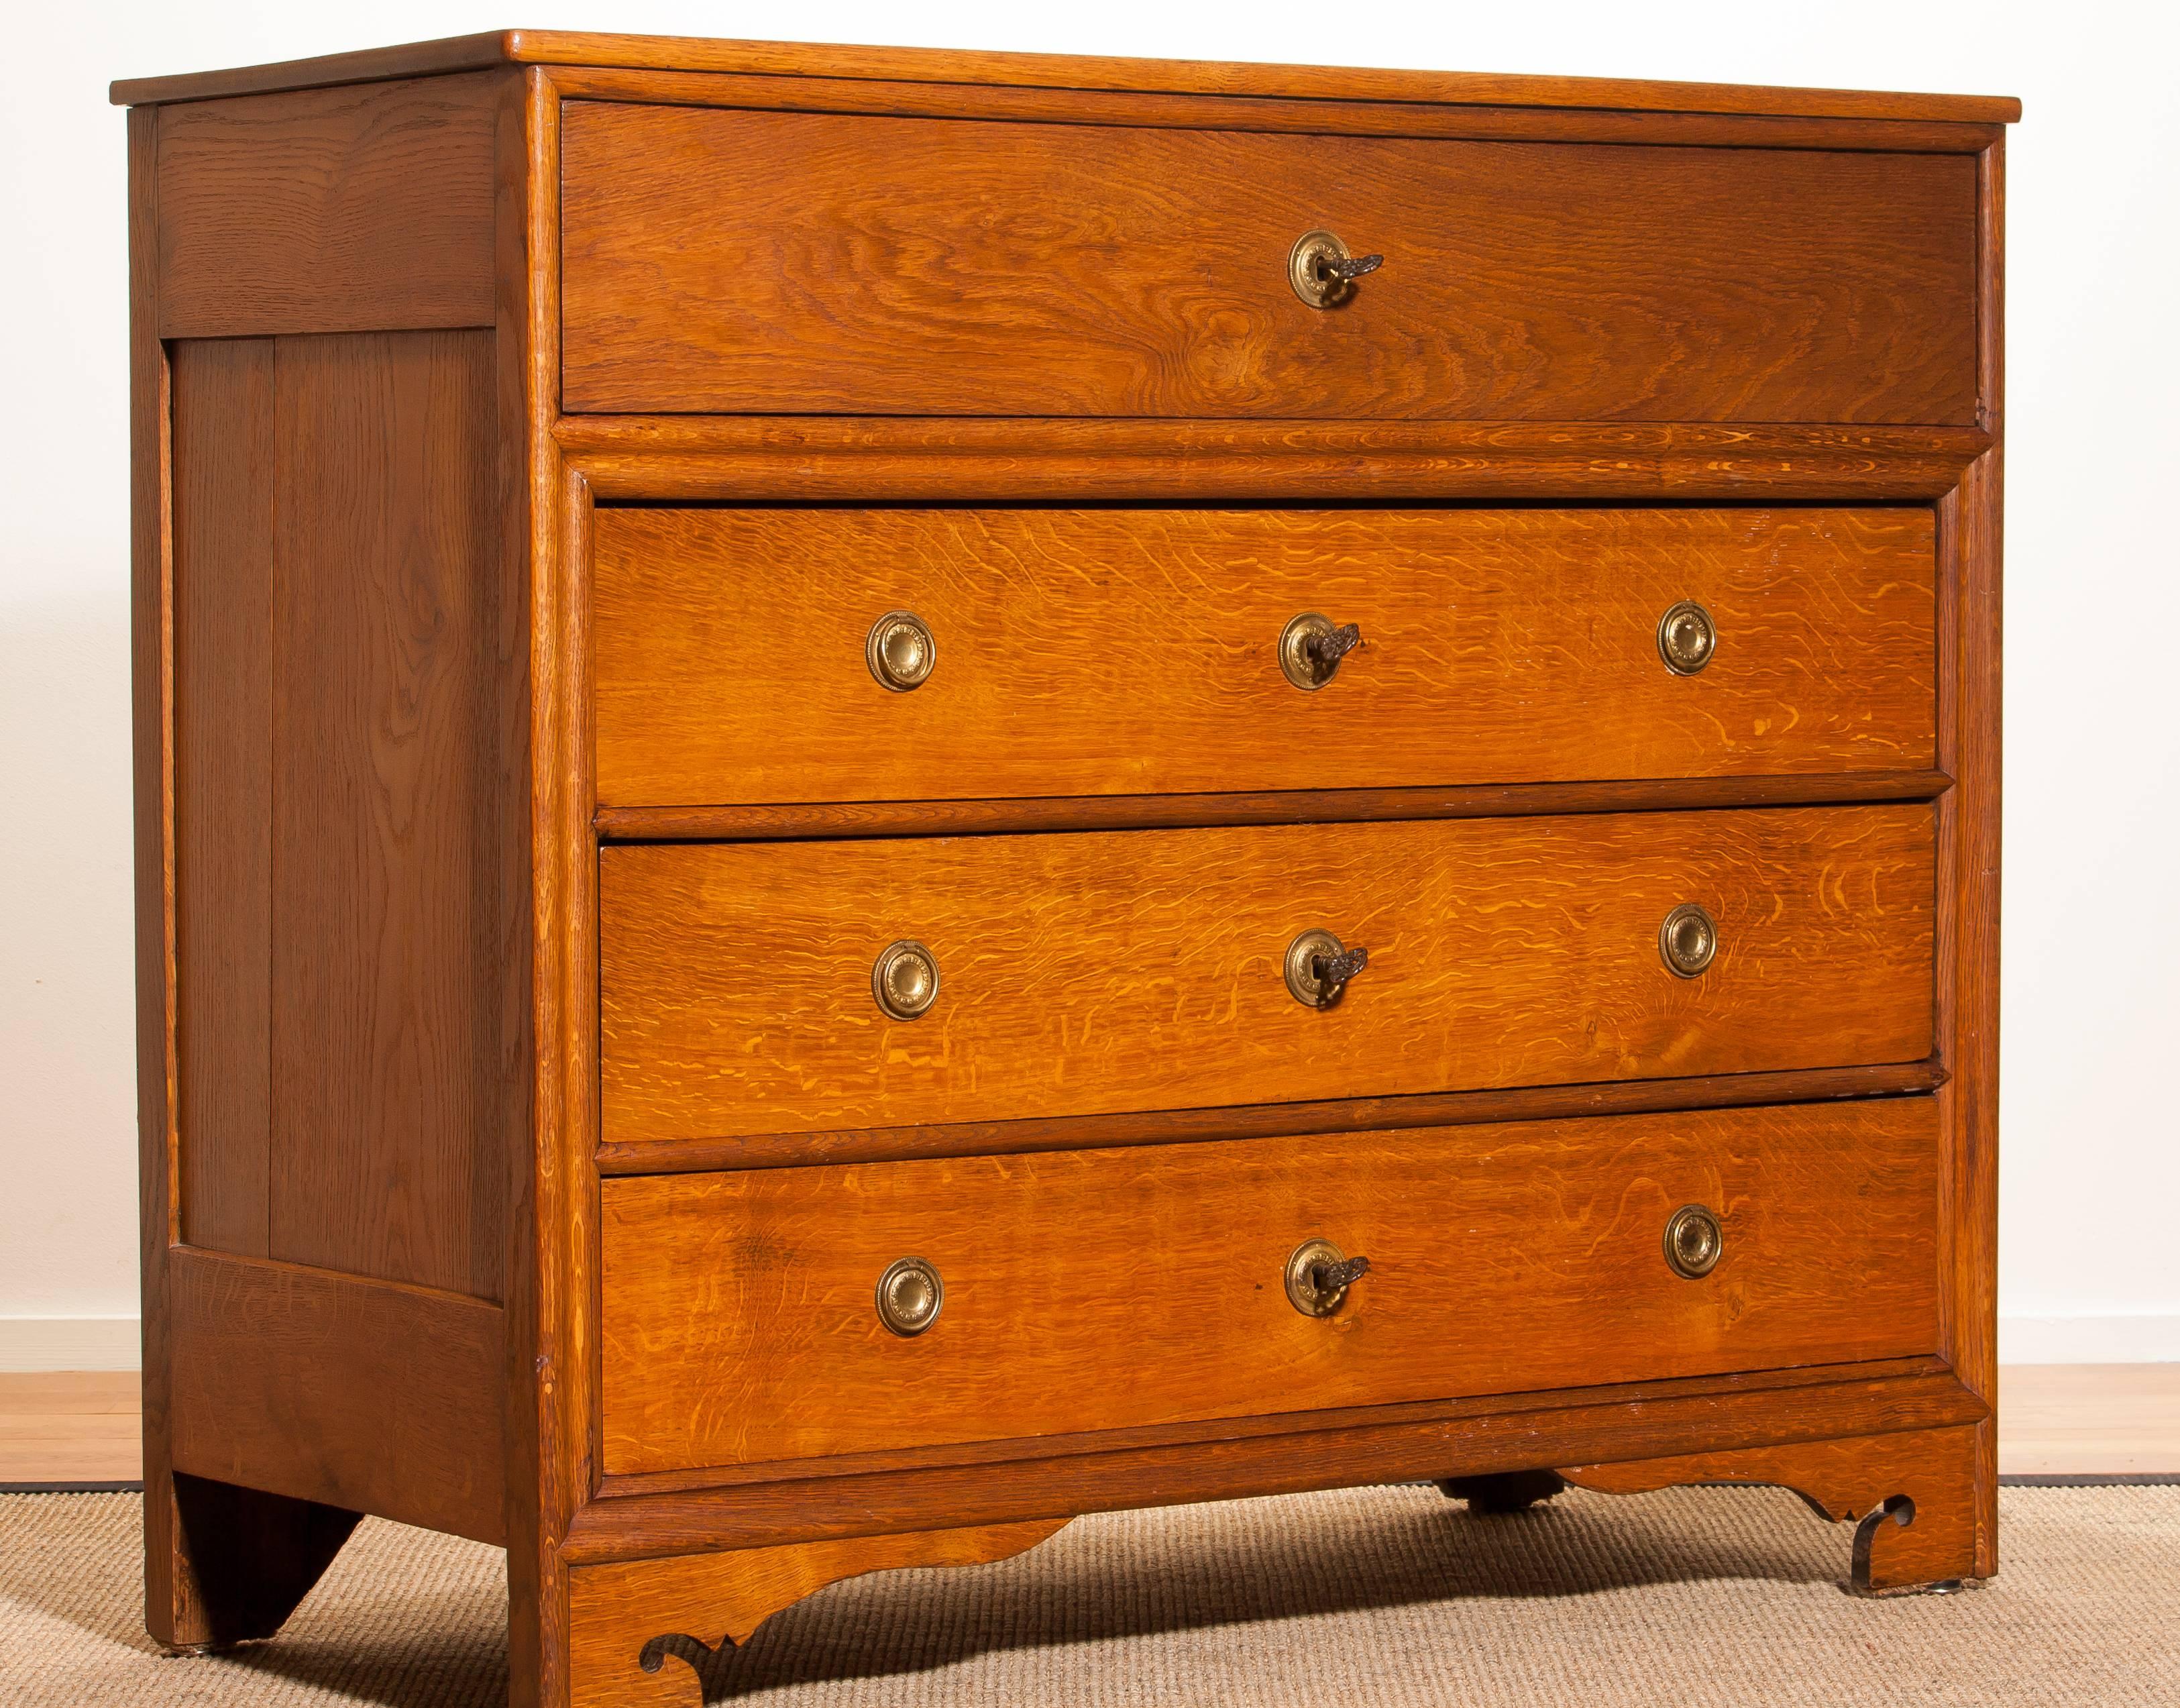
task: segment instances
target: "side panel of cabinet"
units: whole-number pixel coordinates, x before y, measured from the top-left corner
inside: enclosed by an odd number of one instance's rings
[[[499,1297],[509,1121],[522,1119],[520,951],[526,927],[520,598],[498,570],[493,334],[460,331],[185,342],[174,346],[178,1141],[184,1242],[493,1299]]]

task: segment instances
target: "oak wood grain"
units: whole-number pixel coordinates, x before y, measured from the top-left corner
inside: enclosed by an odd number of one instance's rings
[[[613,67],[1084,89],[1143,90],[1334,100],[1354,99],[1675,112],[1749,113],[1991,123],[2017,121],[2021,104],[2010,97],[1801,89],[1666,81],[1146,59],[510,30],[248,68],[115,82],[112,99],[132,104],[479,69],[503,63]]]
[[[552,79],[564,98],[842,113],[1332,135],[1381,135],[1570,142],[1630,142],[1687,146],[1780,147],[1975,153],[2001,133],[2002,126],[1987,122],[1620,110],[1222,95],[756,73],[689,72],[591,66],[556,68]]]
[[[493,323],[492,168],[493,77],[476,74],[179,105],[159,129],[159,297],[161,332],[168,339],[482,326]]]
[[[680,502],[1125,501],[1349,502],[1366,474],[1370,499],[1379,504],[1431,499],[1565,503],[1572,492],[1588,501],[1816,501],[1852,504],[1941,499],[1991,441],[1979,427],[1642,423],[1397,421],[1170,421],[1077,419],[1005,420],[855,417],[592,416],[560,418],[553,436],[597,499]]]
[[[1964,1077],[1941,1103],[1946,1138],[1948,1206],[1943,1252],[1952,1281],[1946,1302],[1948,1353],[1971,1386],[1996,1402],[1997,1389],[1997,1269],[2002,783],[2004,171],[2003,146],[1996,143],[1980,159],[1979,355],[1980,420],[1995,440],[1991,449],[1965,471],[1957,493],[1940,504],[1941,527],[1950,555],[1941,635],[1941,736],[1970,785],[1940,814],[1941,892],[1949,952],[1940,959],[1937,990],[1946,1050]],[[1987,1574],[1997,1569],[1997,1429],[1994,1421],[1976,1431],[1974,1525],[1977,1572]]]
[[[505,1183],[515,1143],[518,964],[508,959],[527,903],[520,858],[518,739],[503,709],[519,686],[520,593],[498,575],[492,336],[482,333],[415,333],[279,341],[273,712],[279,749],[274,804],[273,1094],[278,1131],[271,1179],[272,1255],[296,1263],[496,1298],[501,1296]]]
[[[775,1468],[758,1481],[693,1478],[680,1490],[615,1497],[612,1479],[571,1525],[564,1552],[570,1563],[973,1524],[1392,1481],[1415,1481],[1753,1446],[1972,1424],[1989,1410],[1936,1360],[1749,1373],[1688,1381],[1610,1386],[1297,1415],[1291,1429],[1273,1417],[1162,1432],[1074,1438],[1052,1456],[1039,1454],[1043,1441],[1021,1442],[982,1460],[968,1447],[911,1465],[831,1475],[829,1460]]]
[[[1932,871],[1931,809],[1902,806],[1693,813],[843,843],[611,846],[600,855],[602,1133],[608,1143],[1242,1104],[1915,1061],[1930,1054]],[[1281,959],[1298,932],[1320,927],[1370,950],[1371,961],[1331,1010],[1303,1007],[1284,985]],[[920,1020],[889,1021],[870,994],[874,958],[896,939],[928,945],[941,972],[938,1002]],[[1665,971],[1656,936],[1667,912],[1698,901],[1719,921],[1719,957],[1693,980]]]
[[[603,1207],[604,1469],[613,1474],[1345,1406],[1913,1355],[1936,1346],[1935,1112],[1925,1099],[1891,1102],[1519,1125],[1230,1143],[610,1182]],[[1288,1253],[1314,1236],[1374,1264],[1331,1318],[1301,1314],[1282,1289]],[[889,1262],[911,1253],[934,1263],[945,1281],[944,1305],[928,1332],[903,1340],[878,1322],[871,1293]],[[1725,1225],[1726,1258],[1700,1282],[1676,1276],[1660,1250],[1666,1218],[1688,1202],[1709,1204]]]
[[[179,726],[178,548],[177,441],[195,428],[238,432],[237,445],[195,447],[185,470],[190,551],[239,552],[234,587],[201,558],[187,598],[192,668],[227,662],[234,620],[248,624],[254,520],[223,509],[246,505],[261,445],[245,416],[261,397],[252,353],[214,361],[211,388],[178,404],[173,361],[158,330],[158,115],[131,113],[128,128],[131,489],[131,650],[136,953],[140,1250],[143,1349],[140,1473],[144,1485],[144,1614],[154,1641],[184,1649],[271,1635],[320,1575],[355,1522],[352,1512],[190,1475],[179,1468],[177,1323],[184,1309],[173,1258],[183,1226],[181,1011],[179,794],[184,739],[192,768],[209,763],[216,782],[245,781],[250,744],[201,702],[191,712],[186,737]],[[249,1127],[256,1114],[246,1084],[206,1085],[200,1072],[195,1088],[208,1095],[193,1111],[221,1124],[212,1149],[217,1179],[197,1204],[222,1231],[250,1244],[262,1176]],[[193,940],[189,975],[207,1022],[234,1028],[245,1072],[255,1072],[252,980],[242,962],[251,947],[245,868],[240,917],[211,917],[212,941]],[[192,812],[188,862],[201,889],[206,860],[234,853],[248,867],[248,842],[232,847]],[[211,1054],[192,1044],[199,1070]]]
[[[594,526],[597,795],[611,807],[1314,790],[1927,769],[1934,754],[1935,542],[1930,512],[1914,510],[1110,510],[602,508]],[[1359,625],[1363,641],[1318,691],[1300,691],[1280,670],[1277,642],[1289,620],[1307,610]],[[867,666],[864,641],[873,620],[900,609],[916,612],[936,638],[937,667],[913,691],[888,691]],[[1676,676],[1660,658],[1657,625],[1668,608],[1692,598],[1711,613],[1720,643],[1700,674]]]
[[[155,1642],[185,1649],[271,1634],[319,1576],[355,1521],[351,1512],[250,1488],[194,1479],[179,1468],[177,1322],[185,1309],[173,1257],[184,1220],[179,1124],[182,1117],[178,806],[184,736],[178,726],[177,441],[179,432],[207,424],[201,404],[222,418],[248,409],[255,394],[249,354],[178,408],[173,367],[158,330],[158,115],[131,113],[128,129],[129,301],[132,714],[136,952],[140,1255],[143,1348],[140,1474],[144,1483],[144,1620]],[[258,445],[245,427],[240,443],[186,466],[191,548],[250,550],[253,522],[219,513],[221,505],[244,503]],[[213,942],[193,942],[190,977],[214,1023],[234,1023],[246,1067],[252,1050],[250,981],[238,961],[250,939],[247,921],[212,919]],[[255,1198],[249,1094],[233,1099],[198,1079],[216,1121],[238,1116],[245,1127],[221,1129],[217,1188],[199,1204],[241,1242],[249,1242]],[[201,576],[190,589],[192,667],[209,662],[197,642],[212,638],[214,658],[228,650],[201,628],[208,615],[217,630],[249,609],[247,592]],[[190,762],[234,781],[234,730],[191,714]],[[203,857],[228,851],[212,829],[193,817],[189,862],[201,885]]]
[[[196,1246],[259,1257],[270,1254],[268,1180],[272,1139],[271,968],[273,750],[272,692],[274,499],[273,348],[270,339],[178,342],[170,351],[173,416],[177,1073],[177,1165],[181,1237]]]
[[[1101,1115],[1032,1116],[1005,1121],[754,1134],[702,1139],[600,1144],[594,1160],[601,1176],[685,1173],[1067,1149],[1098,1149],[1308,1133],[1330,1135],[1378,1130],[1894,1096],[1932,1091],[1946,1082],[1946,1070],[1934,1059],[1891,1064],[1279,1103]]]
[[[1650,420],[1970,424],[1974,419],[1975,165],[1968,157],[1544,145],[998,124],[574,102],[564,117],[564,408],[601,411]],[[1285,283],[1287,252],[1302,233],[1323,226],[1388,259],[1336,310],[1310,308]]]
[[[504,1320],[498,1308],[462,1296],[180,1247],[171,1256],[173,1462],[179,1471],[498,1543],[505,1537],[500,1429]]]
[[[1582,1487],[1628,1495],[1688,1483],[1760,1483],[1787,1485],[1828,1519],[1859,1521],[1847,1583],[1858,1593],[1882,1595],[1990,1573],[1978,1568],[1975,1537],[1975,1428],[1971,1426],[1792,1444],[1566,1468],[1561,1474]],[[1904,1498],[1911,1505],[1888,1515],[1885,1508]]]
[[[1885,1391],[1921,1396],[1910,1402],[1920,1408],[1930,1397],[1930,1378],[1948,1378],[1942,1358],[1924,1356],[1836,1365],[1808,1365],[1715,1376],[1423,1402],[1260,1413],[1253,1416],[976,1442],[944,1442],[928,1446],[838,1454],[818,1459],[750,1462],[605,1477],[597,1492],[601,1501],[839,1478],[857,1479],[897,1471],[994,1466],[1237,1441],[1247,1437],[1299,1435],[1430,1421],[1451,1424],[1539,1407],[1588,1408],[1605,1397],[1654,1402],[1743,1396],[1759,1390],[1774,1403],[1784,1403],[1789,1390],[1832,1392],[1841,1382],[1885,1384]],[[1970,1401],[1965,1415],[1980,1416],[1979,1403]]]
[[[572,1573],[570,1659],[575,1708],[640,1708],[645,1704],[702,1701],[697,1677],[671,1654],[645,1666],[656,1638],[685,1634],[709,1649],[743,1645],[768,1617],[831,1583],[878,1570],[916,1567],[974,1565],[1006,1558],[1045,1540],[1066,1521],[1047,1519],[1004,1526],[906,1534],[589,1566]]]
[[[1937,771],[1885,769],[1861,772],[1364,790],[1332,789],[1161,795],[650,807],[600,807],[592,819],[600,837],[608,841],[762,840],[1036,833],[1057,830],[1164,829],[1242,824],[1335,824],[1381,820],[1544,816],[1585,813],[1934,800],[1951,786],[1951,779]]]
[[[548,424],[557,412],[557,98],[538,71],[509,74],[499,84],[495,137],[496,321],[493,333],[498,574],[525,620],[509,649],[527,676],[527,692],[509,695],[518,793],[527,803],[509,829],[521,878],[504,962],[516,1007],[509,1017],[518,1066],[509,1087],[504,1359],[509,1708],[564,1708],[569,1700],[567,1575],[559,1553],[568,1518],[592,1484],[586,1316],[589,1241],[584,1171],[566,1160],[587,1141],[579,1114],[592,1104],[575,1083],[585,1072],[569,1039],[567,939],[578,935],[581,902],[569,894],[568,764],[561,751],[566,660],[574,653],[560,587],[563,490]]]
[[[127,117],[129,399],[130,631],[135,1027],[140,1313],[143,1335],[142,1407],[145,1623],[150,1635],[162,1645],[207,1641],[218,1585],[200,1580],[176,1506],[172,1456],[168,1255],[179,1231],[179,1206],[174,1140],[179,1099],[175,1001],[172,461],[172,394],[168,356],[157,325],[157,112],[135,111]]]

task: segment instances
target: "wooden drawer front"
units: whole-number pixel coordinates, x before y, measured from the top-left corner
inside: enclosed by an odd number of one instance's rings
[[[1926,805],[818,843],[609,846],[601,854],[602,1132],[614,1143],[1244,1104],[1921,1060],[1930,1050],[1935,811]],[[1368,950],[1371,961],[1330,1010],[1307,1008],[1287,991],[1283,958],[1298,934],[1318,927]],[[873,998],[873,961],[896,939],[927,945],[940,968],[938,1000],[920,1019],[889,1021]],[[1708,971],[1683,979],[1663,964],[1658,933],[1667,913],[1687,901],[1715,916],[1721,945]]]
[[[1930,1099],[831,1167],[609,1180],[603,1191],[604,1468],[623,1474],[1927,1353],[1937,1349],[1935,1122]],[[1314,1236],[1374,1264],[1332,1317],[1305,1317],[1288,1301],[1282,1280],[1290,1253]],[[913,1339],[885,1330],[873,1308],[877,1281],[894,1260],[913,1254],[936,1265],[945,1290],[937,1321]],[[1705,1279],[1682,1280],[1662,1253],[1666,1219],[1691,1203],[1721,1218],[1724,1255]]]
[[[563,108],[563,407],[579,411],[1973,423],[1977,167],[1971,156],[1518,143],[1139,129],[575,103]],[[1286,278],[1296,240],[1319,227],[1386,261],[1336,308],[1306,305]]]
[[[600,801],[622,806],[1070,796],[1843,772],[1928,767],[1934,760],[1934,525],[1927,509],[1316,511],[608,509],[595,519],[597,758]],[[1280,671],[1278,639],[1291,618],[1311,610],[1360,626],[1364,643],[1318,691],[1302,691]],[[931,626],[938,664],[912,692],[889,691],[866,663],[871,625],[905,608]],[[1674,675],[1660,654],[1659,620],[1682,599],[1709,612],[1720,641],[1699,674]]]

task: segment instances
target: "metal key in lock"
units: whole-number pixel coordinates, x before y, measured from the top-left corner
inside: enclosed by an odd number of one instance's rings
[[[1285,1292],[1295,1309],[1307,1315],[1325,1318],[1338,1311],[1346,1300],[1349,1288],[1373,1270],[1371,1260],[1363,1255],[1350,1259],[1334,1243],[1320,1237],[1306,1241],[1290,1255],[1285,1271]]]
[[[1369,952],[1364,945],[1346,946],[1329,931],[1317,929],[1302,933],[1290,945],[1285,958],[1285,978],[1289,992],[1303,1006],[1321,1010],[1329,1008],[1339,1000],[1347,983],[1369,964]]]

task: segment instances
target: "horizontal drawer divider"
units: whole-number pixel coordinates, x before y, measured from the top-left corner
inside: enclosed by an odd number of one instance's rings
[[[593,824],[607,841],[762,841],[1502,817],[1931,801],[1952,788],[1953,779],[1938,769],[1860,773],[1377,789],[940,801],[597,808]]]
[[[1871,1359],[1864,1364],[1804,1364],[1783,1370],[1757,1370],[1726,1376],[1681,1376],[1594,1387],[1555,1387],[1518,1394],[1475,1394],[1451,1401],[1408,1401],[1390,1405],[1347,1405],[1310,1411],[1274,1411],[1258,1418],[1212,1418],[1198,1422],[1090,1431],[1075,1435],[1032,1435],[1000,1442],[959,1442],[879,1452],[840,1452],[824,1459],[771,1459],[733,1466],[702,1466],[598,1479],[597,1500],[619,1501],[705,1488],[737,1488],[744,1484],[785,1484],[818,1477],[855,1477],[933,1466],[985,1466],[1024,1459],[1074,1459],[1088,1454],[1200,1442],[1236,1442],[1264,1435],[1306,1435],[1315,1431],[1492,1416],[1509,1411],[1576,1411],[1612,1402],[1675,1401],[1725,1394],[1786,1394],[1849,1383],[1933,1380],[1950,1375],[1946,1359],[1933,1354],[1912,1359]]]
[[[1353,502],[1364,465],[1371,505],[1418,500],[1635,502],[1934,500],[1951,491],[1994,440],[1979,427],[1953,426],[1240,420],[1112,417],[571,415],[554,425],[554,439],[596,501],[809,503],[1070,501]]]
[[[603,1481],[572,1522],[561,1555],[570,1564],[950,1525],[978,1524],[1190,1501],[1229,1499],[1375,1481],[1405,1481],[1975,1424],[1990,1408],[1935,1357],[1378,1407],[1007,1442],[913,1455],[862,1456],[860,1463],[809,1462]]]
[[[1326,1408],[1052,1435],[837,1455],[821,1459],[781,1460],[603,1476],[597,1496],[609,1501],[700,1489],[861,1475],[936,1465],[957,1466],[1076,1457],[1138,1448],[1471,1417],[1500,1413],[1571,1410],[1634,1398],[1651,1402],[1730,1392],[1786,1393],[1839,1384],[1941,1377],[1949,1373],[1943,1358],[1931,1355],[1838,1364],[1817,1364],[1736,1375],[1668,1378],[1633,1384],[1595,1386],[1426,1401]]]
[[[1336,105],[1313,97],[990,85],[851,77],[581,66],[555,69],[552,83],[562,99],[984,121],[1502,140],[1931,152],[1976,152],[2004,135],[2003,124],[1962,119],[1610,110],[1593,106],[1554,108],[1528,105],[1429,105],[1410,99],[1341,99]]]
[[[830,1132],[755,1134],[730,1138],[600,1144],[595,1156],[601,1175],[639,1176],[1151,1145],[1504,1121],[1820,1101],[1927,1093],[1943,1086],[1949,1075],[1937,1060],[1894,1064],[1213,1108]]]

